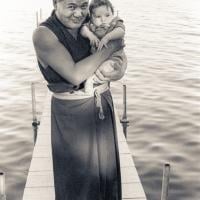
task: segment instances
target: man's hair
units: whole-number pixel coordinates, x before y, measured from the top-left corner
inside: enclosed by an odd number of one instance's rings
[[[108,0],[92,0],[90,4],[89,9],[90,14],[92,14],[94,10],[95,9],[102,6],[106,6],[106,7],[111,9],[111,10],[114,15],[114,8],[110,1]]]

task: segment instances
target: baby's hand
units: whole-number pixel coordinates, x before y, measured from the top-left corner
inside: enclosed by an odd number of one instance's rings
[[[93,34],[92,33],[89,37],[91,47],[92,46],[98,47],[99,46],[99,42],[100,42],[98,38],[98,37]]]
[[[104,36],[99,43],[98,50],[99,52],[103,47],[104,45],[107,49],[108,48],[107,43],[109,42],[109,38],[106,36]]]

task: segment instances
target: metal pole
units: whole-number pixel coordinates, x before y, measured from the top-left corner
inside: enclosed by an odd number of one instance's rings
[[[42,9],[40,7],[40,22],[42,19]]]
[[[37,121],[36,112],[36,105],[35,90],[35,83],[31,83],[31,87],[32,99],[32,109],[33,121]]]
[[[167,200],[168,194],[169,185],[170,169],[170,164],[167,163],[164,165],[163,174],[162,187],[161,200]]]
[[[127,117],[127,105],[126,107],[127,103],[127,98],[126,93],[127,95],[126,91],[127,93],[126,86],[127,85],[123,85],[123,109],[124,107],[123,117],[122,118],[126,119]]]
[[[127,138],[127,127],[129,126],[129,122],[127,118],[127,104],[126,89],[126,85],[123,85],[123,112],[122,119],[120,121],[123,127],[123,131],[126,138]]]
[[[40,123],[37,119],[36,112],[36,105],[35,90],[35,83],[32,83],[31,85],[32,101],[32,108],[33,120],[32,124],[34,133],[34,143],[36,142],[37,136],[38,125],[40,125]]]
[[[38,11],[36,11],[36,27],[40,26],[39,25],[39,22]]]
[[[6,200],[6,196],[5,181],[5,174],[2,172],[0,172],[0,200]]]

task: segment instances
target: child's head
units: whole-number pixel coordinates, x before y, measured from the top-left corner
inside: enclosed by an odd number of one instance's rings
[[[92,0],[92,2],[90,4],[89,8],[91,19],[94,25],[99,26],[103,25],[108,24],[113,20],[114,14],[114,10],[113,6],[109,0]]]

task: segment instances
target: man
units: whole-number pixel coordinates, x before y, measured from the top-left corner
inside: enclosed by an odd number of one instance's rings
[[[54,179],[55,192],[56,200],[99,200],[104,199],[121,200],[121,178],[119,156],[117,137],[115,130],[112,97],[108,86],[108,81],[112,81],[120,79],[124,74],[126,67],[126,59],[125,54],[122,65],[116,65],[114,72],[107,74],[97,70],[101,63],[110,58],[114,52],[124,47],[121,41],[113,41],[108,44],[108,48],[104,48],[100,51],[90,56],[90,48],[89,41],[80,35],[79,29],[86,18],[88,13],[88,0],[62,0],[60,1],[54,1],[54,10],[51,16],[36,29],[33,35],[33,40],[38,60],[39,66],[44,77],[48,82],[48,87],[53,93],[51,105],[51,133]],[[102,83],[103,87],[101,85],[94,88],[94,92],[101,95],[98,101],[94,94],[90,96],[80,95],[83,87],[83,82],[95,72],[100,83]],[[100,119],[98,113],[102,108],[106,118]]]

